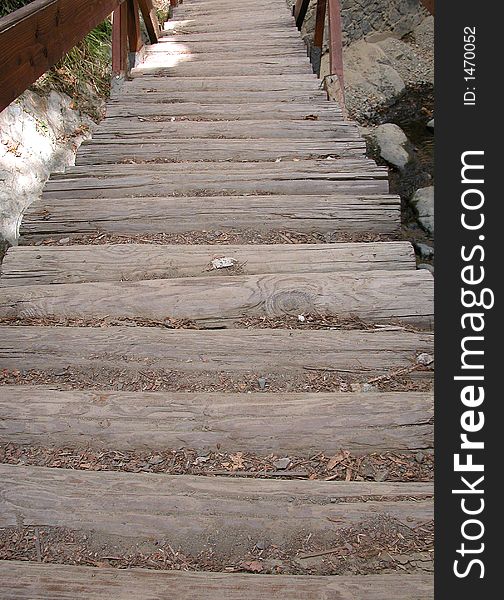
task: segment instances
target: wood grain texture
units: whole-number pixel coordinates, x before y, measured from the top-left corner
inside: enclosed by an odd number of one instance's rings
[[[5,288],[0,298],[0,318],[43,317],[72,318],[143,318],[161,321],[167,318],[187,319],[203,327],[233,327],[242,317],[264,317],[269,318],[315,314],[348,318],[356,316],[369,323],[390,322],[402,322],[424,327],[431,327],[433,323],[433,277],[428,271],[420,270],[400,272],[377,271],[366,273],[323,273],[246,275],[165,279],[130,282],[101,282],[53,285],[33,285]]]
[[[183,447],[234,452],[241,452],[294,454],[309,457],[320,452],[335,453],[342,448],[356,454],[393,451],[413,451],[431,449],[433,445],[433,396],[429,394],[411,392],[389,393],[244,394],[188,393],[61,391],[48,387],[9,386],[0,388],[0,442],[7,443],[79,448],[107,448],[121,451],[139,449],[157,451]]]
[[[433,354],[433,336],[429,333],[412,333],[401,330],[365,331],[225,330],[210,331],[176,330],[136,327],[84,328],[68,327],[17,327],[1,326],[0,331],[0,358],[5,369],[44,369],[59,372],[69,366],[79,369],[123,369],[134,372],[144,369],[177,370],[198,375],[207,372],[225,372],[231,374],[258,372],[265,375],[279,373],[288,377],[314,369],[325,370],[373,378],[394,370],[414,366],[417,355],[425,352]]]
[[[313,538],[330,545],[339,530],[351,526],[359,526],[373,518],[395,519],[411,528],[433,519],[432,484],[355,483],[306,481],[275,481],[147,474],[66,470],[52,468],[0,465],[0,527],[23,525],[65,527],[114,537],[118,550],[128,544],[151,540],[165,540],[188,556],[197,555],[211,540],[215,558],[228,559],[239,557],[252,548],[258,539],[295,552],[310,531]],[[329,504],[329,497],[337,500]],[[428,499],[410,500],[417,497]]]
[[[264,120],[213,121],[167,121],[159,123],[138,121],[125,123],[123,128],[118,129],[114,120],[105,119],[94,134],[92,140],[81,145],[80,153],[90,145],[96,144],[102,141],[123,140],[131,143],[155,140],[167,142],[179,139],[289,139],[301,138],[305,140],[316,139],[332,140],[337,143],[341,140],[362,141],[356,126],[348,123],[334,123],[311,121],[277,121],[269,122]],[[205,96],[222,97],[221,92],[201,92]],[[201,94],[200,92],[189,92],[193,95]]]
[[[124,198],[137,196],[192,196],[249,195],[251,206],[255,196],[263,194],[330,195],[344,195],[361,196],[388,193],[388,174],[386,169],[379,168],[363,159],[347,159],[321,161],[311,160],[274,163],[236,163],[230,162],[206,163],[134,164],[81,166],[69,168],[65,175],[55,175],[47,182],[42,200],[61,198],[76,200],[86,198]]]
[[[398,197],[378,195],[317,196],[313,195],[221,196],[142,197],[138,198],[108,196],[106,204],[100,200],[100,187],[93,190],[85,189],[78,192],[79,202],[70,201],[77,196],[77,192],[53,193],[51,198],[44,196],[42,200],[34,202],[26,211],[21,228],[22,236],[27,239],[55,236],[63,237],[74,234],[103,232],[125,234],[158,233],[180,233],[192,231],[219,231],[247,229],[262,231],[288,230],[302,232],[372,233],[397,234],[400,227],[400,201]],[[202,189],[190,183],[181,184],[188,194]],[[122,188],[124,192],[141,192],[146,189],[142,184],[134,187]],[[160,193],[171,185],[161,182],[158,186]],[[174,188],[180,192],[180,184],[169,188],[172,193]],[[313,191],[308,184],[304,189]],[[151,181],[151,194],[155,191]]]
[[[179,139],[166,142],[156,140],[131,142],[114,140],[109,142],[102,140],[89,144],[82,148],[76,160],[76,165],[97,165],[121,163],[158,163],[163,160],[167,162],[203,161],[211,162],[218,161],[243,161],[268,162],[289,159],[320,159],[329,157],[365,157],[366,147],[362,141],[335,142],[328,140],[283,140],[261,139],[257,140],[207,139],[203,145],[200,140],[187,140]]]
[[[223,274],[235,275],[237,269],[211,269],[211,261],[224,255],[233,258],[240,266],[238,274],[355,272],[379,270],[398,271],[415,269],[416,265],[413,247],[409,242],[382,242],[372,243],[317,244],[231,245],[225,247],[207,246],[126,244],[95,246],[20,246],[9,248],[1,268],[0,286],[40,284],[79,283],[95,281],[137,281],[147,279],[166,279],[182,277],[219,277]]]
[[[405,600],[433,600],[433,578],[429,574],[362,576],[339,576],[317,577],[311,576],[249,575],[146,570],[138,569],[117,570],[119,569],[42,564],[12,561],[0,561],[0,575],[5,595],[11,600],[102,600],[130,600],[134,598],[148,598],[152,600],[166,600],[166,591],[170,589],[170,596],[179,600],[255,600],[262,598],[273,600]]]
[[[172,92],[159,91],[154,88],[148,88],[141,90],[133,90],[127,95],[115,95],[108,104],[119,104],[126,107],[129,103],[140,104],[158,104],[169,105],[187,102],[207,104],[212,103],[221,104],[225,92],[230,104],[264,103],[271,102],[308,103],[325,99],[325,93],[321,90],[290,90],[276,91],[258,90],[254,91],[238,90],[225,90],[209,92],[196,91],[196,90]]]
[[[252,92],[261,91],[286,91],[297,92],[306,91],[310,92],[321,91],[321,85],[314,74],[306,74],[264,75],[260,76],[252,74],[248,76],[238,78],[230,76],[222,76],[198,80],[191,78],[149,78],[145,79],[139,78],[127,81],[114,97],[125,95],[133,94],[150,89],[165,93],[187,92],[194,91],[248,91]],[[335,116],[339,114],[338,105],[330,104]],[[159,45],[161,48],[162,41]]]
[[[144,122],[154,119],[155,121],[172,120],[205,120],[209,121],[220,120],[226,121],[233,120],[324,120],[333,121],[338,114],[329,103],[322,100],[313,100],[309,102],[300,102],[294,103],[282,101],[265,103],[254,102],[227,104],[192,102],[165,104],[157,104],[125,102],[108,104],[107,115],[110,118],[133,120]]]

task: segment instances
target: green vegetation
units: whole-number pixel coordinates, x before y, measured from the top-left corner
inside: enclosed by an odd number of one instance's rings
[[[93,118],[98,120],[101,116],[97,107],[96,98],[104,99],[108,97],[110,91],[111,69],[111,48],[112,26],[111,21],[107,20],[93,30],[58,63],[34,84],[33,89],[38,92],[47,92],[53,89],[63,92],[72,98],[77,108],[89,114]]]
[[[0,17],[4,16],[28,4],[34,0],[3,0],[0,5]]]

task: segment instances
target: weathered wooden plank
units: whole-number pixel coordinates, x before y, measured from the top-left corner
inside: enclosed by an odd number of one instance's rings
[[[58,373],[67,368],[106,371],[116,368],[134,372],[144,369],[176,370],[181,373],[204,376],[204,380],[209,381],[205,374],[223,372],[235,375],[253,372],[272,376],[279,374],[290,378],[313,369],[370,378],[415,365],[416,356],[424,352],[432,354],[433,336],[429,333],[414,333],[401,330],[329,331],[264,330],[168,330],[157,328],[131,327],[114,327],[102,328],[1,326],[0,331],[0,359],[4,368],[23,370],[40,369]],[[180,378],[176,383],[179,387],[184,382]]]
[[[231,76],[224,76],[198,80],[190,78],[138,78],[124,83],[121,89],[120,96],[145,90],[154,90],[162,92],[217,91],[225,90],[227,93],[233,91],[306,91],[312,91],[321,90],[320,83],[314,74],[305,74],[265,75],[259,76],[252,74],[248,76],[236,78]],[[334,110],[338,111],[338,106],[333,103]]]
[[[153,140],[167,141],[177,139],[205,139],[209,138],[228,139],[288,139],[300,137],[306,140],[314,138],[335,140],[335,144],[341,140],[361,141],[356,125],[341,122],[332,123],[325,121],[276,121],[270,122],[258,120],[254,121],[184,121],[155,123],[151,122],[125,122],[124,127],[118,128],[116,121],[105,119],[93,134],[93,144],[102,140],[122,140],[141,143]],[[87,142],[80,147],[80,152],[87,147]],[[220,92],[208,92],[216,97]]]
[[[215,71],[214,66],[220,69],[221,66],[228,68],[242,66],[250,72],[258,74],[255,68],[265,66],[276,66],[285,67],[288,72],[291,67],[304,67],[304,72],[310,73],[306,68],[309,63],[305,52],[298,52],[273,53],[269,54],[238,52],[214,52],[210,55],[202,53],[193,55],[187,47],[185,52],[171,50],[165,43],[163,52],[159,50],[146,52],[142,56],[142,60],[136,68],[140,71],[145,69],[148,75],[152,74],[152,69],[167,69],[193,67],[200,66],[205,68],[209,74]],[[296,70],[291,71],[294,75]]]
[[[306,49],[300,43],[279,43],[275,40],[269,41],[259,47],[249,43],[229,42],[186,42],[184,38],[172,38],[172,41],[165,40],[162,44],[157,44],[146,47],[144,55],[148,57],[152,55],[157,56],[164,55],[170,57],[186,58],[206,62],[211,60],[214,55],[217,61],[229,59],[235,60],[239,58],[251,63],[255,57],[265,58],[276,57],[298,57],[306,61]]]
[[[378,271],[354,274],[344,273],[237,275],[231,278],[225,275],[210,279],[201,277],[147,280],[132,282],[100,282],[53,285],[33,285],[5,288],[0,298],[0,318],[49,317],[64,318],[142,318],[160,321],[166,318],[187,319],[203,327],[233,327],[242,317],[282,317],[286,315],[316,314],[349,318],[353,315],[372,323],[397,321],[431,328],[433,317],[433,277],[428,271]]]
[[[385,393],[248,394],[125,392],[62,391],[46,386],[0,386],[0,442],[7,443],[79,448],[105,448],[119,450],[149,449],[156,451],[183,447],[234,452],[295,454],[308,457],[320,452],[335,454],[341,447],[355,454],[361,453],[431,449],[433,445],[433,394],[409,392]]]
[[[0,527],[18,526],[65,527],[97,535],[114,536],[112,542],[119,553],[136,544],[164,541],[187,556],[194,556],[207,547],[210,539],[215,559],[238,561],[262,539],[266,545],[277,545],[293,557],[302,547],[302,541],[311,532],[311,539],[329,547],[336,542],[338,531],[350,526],[359,527],[373,519],[395,520],[411,529],[433,518],[433,486],[429,484],[357,483],[306,481],[272,481],[222,478],[97,472],[0,465],[0,494],[3,500],[0,506]]]
[[[269,162],[277,160],[308,159],[321,159],[329,157],[365,157],[366,147],[364,141],[343,141],[335,142],[327,139],[317,140],[292,139],[288,140],[261,139],[257,140],[207,139],[203,145],[200,140],[178,139],[174,141],[163,142],[159,140],[130,142],[126,141],[96,141],[81,148],[76,158],[76,165],[99,165],[121,163],[178,162],[213,161],[240,161]]]
[[[240,269],[223,269],[232,276],[236,274],[289,273],[363,272],[377,270],[399,271],[416,269],[415,255],[412,245],[407,242],[381,242],[375,243],[304,244],[242,245],[228,245],[224,247],[208,246],[126,244],[95,246],[17,246],[9,249],[4,259],[1,270],[0,287],[18,285],[76,283],[99,281],[137,281],[147,279],[205,276],[209,277],[222,275],[223,270],[211,269],[211,260],[224,256],[233,257]]]
[[[110,104],[119,104],[124,107],[131,103],[137,105],[143,102],[147,104],[162,104],[166,105],[178,103],[183,103],[222,104],[222,97],[223,91],[209,92],[200,92],[192,90],[188,92],[181,91],[177,92],[154,91],[153,89],[143,89],[135,93],[118,95],[110,101]],[[230,104],[247,104],[288,102],[297,103],[310,103],[316,100],[326,101],[325,93],[320,90],[300,91],[296,90],[288,91],[238,91],[230,90],[225,93]]]
[[[0,576],[6,596],[11,600],[101,600],[130,600],[134,598],[148,598],[152,600],[165,600],[167,589],[176,600],[249,600],[264,598],[271,600],[325,600],[329,598],[351,600],[433,600],[433,579],[429,574],[417,574],[315,577],[309,576],[249,575],[132,569],[122,570],[115,569],[30,563],[23,561],[0,561]]]
[[[123,120],[145,122],[151,117],[156,121],[179,119],[210,120],[248,120],[261,119],[278,120],[282,119],[301,120],[324,120],[333,121],[337,118],[339,113],[335,109],[336,105],[325,101],[316,104],[308,103],[291,104],[287,102],[220,104],[211,103],[205,104],[194,102],[176,103],[165,105],[129,103],[125,101],[122,103],[118,102],[108,105],[106,115],[110,118],[114,117]],[[117,127],[122,127],[120,122]]]
[[[252,70],[256,75],[263,74],[304,73],[311,73],[311,68],[308,61],[305,63],[300,63],[294,58],[291,60],[281,60],[274,57],[267,62],[255,62],[248,65],[240,61],[223,61],[212,63],[210,67],[207,63],[187,62],[171,67],[165,67],[154,61],[145,62],[131,70],[130,76],[134,78],[146,76],[153,77],[161,76],[166,77],[172,76],[185,78],[190,77],[201,77],[210,78],[214,76],[219,77],[225,75],[238,76],[248,76]]]
[[[238,195],[285,194],[308,195],[351,195],[388,194],[388,171],[363,158],[333,160],[312,160],[253,163],[224,161],[219,163],[192,163],[99,165],[70,167],[64,175],[55,175],[47,182],[43,196],[44,200],[59,198],[112,198],[140,196],[213,196],[227,194]]]
[[[25,7],[0,19],[0,54],[2,58],[2,68],[0,72],[0,111],[5,108],[74,46],[94,27],[102,21],[125,0],[36,0]]]
[[[263,232],[281,230],[305,232],[358,233],[366,232],[388,234],[398,233],[400,226],[400,201],[398,197],[379,195],[364,195],[371,186],[367,185],[362,196],[353,193],[361,187],[357,181],[347,187],[348,196],[298,195],[209,196],[208,183],[197,187],[184,186],[182,191],[200,190],[207,196],[131,197],[115,197],[114,193],[103,194],[98,190],[71,190],[46,196],[29,207],[24,215],[21,230],[23,236],[65,236],[74,234],[103,232],[125,234],[154,233],[181,233],[193,231],[218,231],[251,229]],[[145,193],[145,183],[134,187],[124,187],[124,194]],[[160,194],[165,190],[171,194],[180,192],[180,185],[168,187],[163,185]],[[248,190],[253,192],[260,183],[252,183]],[[335,185],[325,184],[323,188],[326,193]],[[152,195],[156,191],[151,184],[147,189]],[[307,184],[302,187],[309,193],[313,190]],[[108,198],[106,203],[100,201],[100,196]],[[79,202],[70,201],[78,196]],[[285,185],[284,192],[290,191]]]

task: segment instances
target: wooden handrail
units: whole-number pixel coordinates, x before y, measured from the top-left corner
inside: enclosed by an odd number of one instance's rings
[[[329,33],[329,53],[330,75],[337,76],[340,88],[339,100],[343,108],[345,103],[342,30],[340,0],[318,0],[316,8],[316,20],[314,38],[310,50],[312,65],[316,73],[320,76],[320,64],[322,53],[324,38],[326,15],[327,14],[328,27]],[[309,4],[309,0],[297,0],[293,12],[298,29],[301,29],[303,23],[306,16]]]
[[[113,28],[121,39],[114,44],[115,54],[114,67],[122,71],[125,65],[124,55],[127,61],[127,45],[125,41],[130,33],[130,49],[136,52],[140,40],[139,30],[132,26],[128,28],[128,8],[126,2],[137,4],[135,0],[34,0],[32,3],[0,19],[0,111],[6,107],[55,64],[73,47],[77,44],[95,27],[107,18],[112,12],[117,11],[117,20],[125,22]],[[151,41],[156,42],[159,36],[159,26],[151,0],[138,0]]]

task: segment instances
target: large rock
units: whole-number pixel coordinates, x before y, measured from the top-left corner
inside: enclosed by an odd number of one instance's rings
[[[369,43],[364,40],[360,40],[346,48],[344,54],[344,67],[347,107],[350,113],[358,118],[365,119],[371,117],[377,107],[391,104],[405,89],[405,82],[394,67],[384,51],[378,44]],[[338,83],[334,77],[327,80],[329,94],[334,97],[338,97],[337,89]],[[327,55],[323,59],[321,75],[329,75],[329,70]]]
[[[415,193],[412,199],[412,202],[418,213],[418,219],[423,228],[431,234],[434,235],[434,186],[423,188]]]
[[[406,148],[408,140],[401,128],[396,125],[391,123],[387,123],[376,128],[370,136],[380,155],[385,161],[391,165],[396,167],[401,170],[405,168],[410,159],[409,153]]]
[[[75,110],[71,98],[53,90],[46,97],[28,90],[0,114],[0,238],[15,245],[18,235],[22,214],[27,207],[40,196],[46,180],[52,172],[62,172],[69,165],[74,163],[76,149],[84,139],[88,138],[94,123],[89,117]]]

